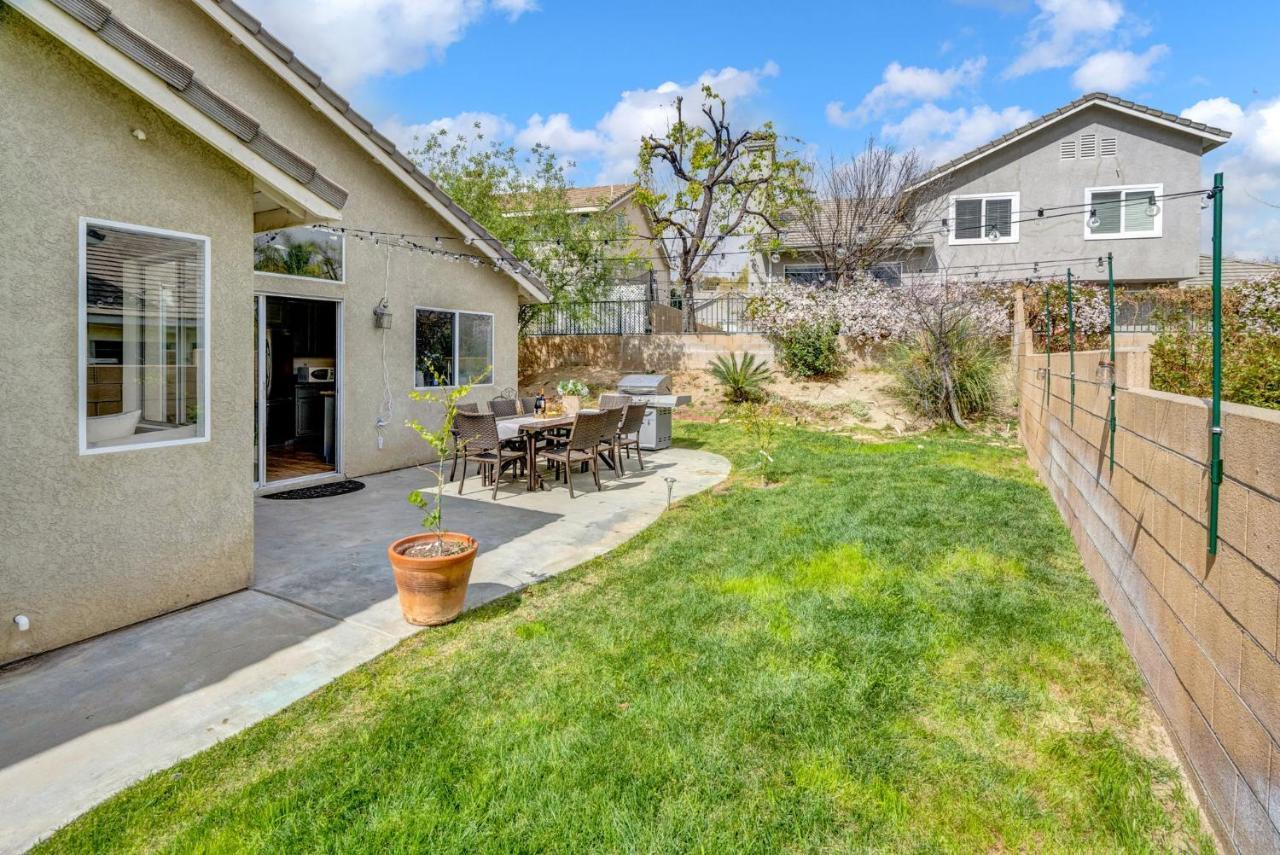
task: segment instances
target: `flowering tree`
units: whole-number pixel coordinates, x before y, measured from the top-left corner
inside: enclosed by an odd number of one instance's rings
[[[1254,279],[1239,284],[1237,288],[1239,303],[1237,311],[1247,332],[1280,337],[1280,275],[1263,279]]]
[[[1027,289],[1026,309],[1027,321],[1034,335],[1045,341],[1048,329],[1045,308],[1046,295],[1048,300],[1049,316],[1052,320],[1052,338],[1048,340],[1048,348],[1064,351],[1069,349],[1068,337],[1069,333],[1066,280],[1055,280],[1046,284],[1032,286]],[[1101,336],[1110,330],[1110,313],[1107,289],[1101,286],[1073,283],[1072,304],[1077,349],[1087,349],[1102,345]]]

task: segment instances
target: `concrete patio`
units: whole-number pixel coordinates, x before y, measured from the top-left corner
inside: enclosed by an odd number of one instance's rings
[[[0,853],[19,852],[130,783],[240,731],[421,630],[402,620],[384,550],[391,539],[414,530],[421,515],[404,500],[410,490],[431,483],[430,475],[411,469],[362,478],[367,489],[339,497],[298,501],[256,500],[256,581],[251,588],[0,669]],[[654,521],[667,506],[669,477],[675,501],[724,481],[730,463],[717,455],[691,449],[669,449],[646,457],[646,471],[606,480],[604,492],[596,493],[585,475],[574,483],[583,489],[572,502],[564,486],[527,494],[522,483],[502,483],[495,503],[477,478],[469,479],[464,497],[449,487],[445,510],[446,526],[473,534],[481,543],[467,598],[468,609],[553,575],[615,547]]]

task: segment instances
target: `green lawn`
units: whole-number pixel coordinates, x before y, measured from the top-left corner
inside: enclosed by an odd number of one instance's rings
[[[450,627],[423,633],[265,722],[118,795],[57,834],[40,851],[521,852],[1128,850],[1212,850],[1173,765],[1160,756],[1139,678],[1046,492],[1037,485],[1018,448],[996,441],[942,435],[882,443],[787,430],[770,475],[782,483],[762,490],[740,433],[731,426],[681,423],[680,441],[723,453],[742,468],[729,485],[683,502],[623,548],[553,580],[470,613]]]

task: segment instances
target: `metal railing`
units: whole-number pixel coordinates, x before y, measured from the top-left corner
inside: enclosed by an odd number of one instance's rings
[[[1209,330],[1211,318],[1207,314],[1190,312],[1185,307],[1173,304],[1156,293],[1139,290],[1129,290],[1116,293],[1116,332],[1137,332],[1158,333],[1172,329],[1185,328],[1195,331]]]
[[[705,334],[757,333],[757,326],[750,316],[749,307],[752,298],[742,293],[694,300],[694,322],[692,330],[686,330],[682,297],[673,297],[670,305],[654,300],[605,300],[574,304],[522,307],[522,329],[525,335],[538,336],[567,335],[641,335],[678,333],[689,331]]]

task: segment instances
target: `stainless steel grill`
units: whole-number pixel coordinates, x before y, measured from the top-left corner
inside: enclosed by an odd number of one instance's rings
[[[691,404],[691,396],[672,394],[669,374],[634,374],[623,377],[618,383],[618,392],[630,396],[633,402],[646,405],[646,413],[639,432],[640,447],[645,450],[659,450],[670,446],[672,437],[672,409],[677,406]]]

